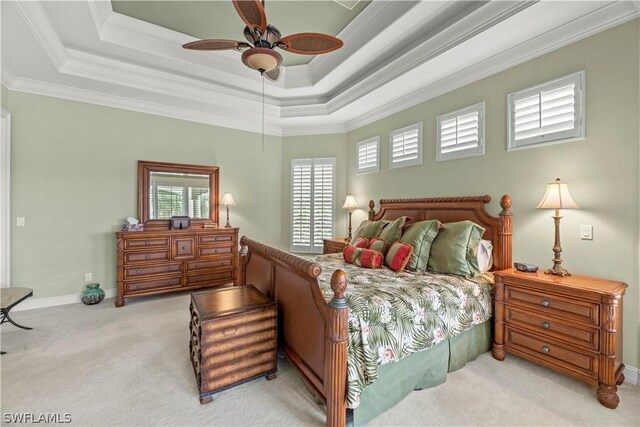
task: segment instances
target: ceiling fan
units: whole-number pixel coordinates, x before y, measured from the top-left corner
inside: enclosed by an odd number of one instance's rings
[[[306,32],[282,37],[280,31],[274,26],[267,23],[264,7],[264,0],[232,0],[235,9],[246,26],[244,30],[244,36],[249,42],[219,39],[210,39],[200,40],[184,44],[182,47],[186,49],[205,51],[230,50],[240,50],[249,48],[242,53],[241,59],[243,63],[250,68],[258,71],[263,75],[273,81],[277,80],[280,74],[280,65],[283,57],[274,49],[279,48],[292,53],[308,55],[315,55],[331,52],[343,46],[343,42],[337,38],[326,34]]]

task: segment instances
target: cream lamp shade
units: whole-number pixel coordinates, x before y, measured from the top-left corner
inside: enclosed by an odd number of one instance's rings
[[[555,181],[547,185],[546,193],[541,201],[537,206],[537,208],[546,209],[575,209],[580,207],[572,198],[569,192],[567,183],[561,181],[558,177]]]
[[[349,193],[346,198],[345,202],[342,207],[342,209],[348,209],[350,210],[358,208],[358,206],[354,196],[350,193]]]
[[[235,203],[233,197],[231,193],[224,193],[223,198],[221,204],[227,206],[235,206]]]

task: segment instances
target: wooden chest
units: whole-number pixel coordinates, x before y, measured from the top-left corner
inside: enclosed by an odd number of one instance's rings
[[[212,394],[264,375],[268,381],[275,378],[277,369],[277,315],[276,304],[251,285],[225,288],[192,294],[190,308],[191,320],[190,327],[191,337],[189,346],[191,359],[194,370],[202,404],[212,401]]]
[[[139,232],[117,232],[117,296],[114,304],[118,307],[125,305],[125,298],[129,298],[192,289],[216,286],[231,283],[236,283],[238,263],[238,228],[219,228],[209,229],[198,229],[145,231]]]

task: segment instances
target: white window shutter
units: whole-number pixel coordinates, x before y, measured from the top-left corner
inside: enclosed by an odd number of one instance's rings
[[[422,164],[422,122],[400,129],[390,132],[390,168],[395,168],[409,166],[413,166]]]
[[[509,117],[510,121],[508,147],[509,150],[549,143],[562,142],[584,138],[584,70],[565,77],[520,91],[509,95]]]
[[[323,248],[323,238],[331,238],[333,234],[333,229],[335,213],[335,158],[319,158],[317,159],[293,159],[291,166],[291,248],[291,252],[321,253]]]
[[[484,154],[484,102],[437,117],[437,151],[436,160],[439,161],[472,156]]]
[[[371,172],[375,172],[379,171],[380,147],[380,137],[376,135],[376,137],[361,141],[356,144],[356,155],[357,159],[356,170],[356,174]]]

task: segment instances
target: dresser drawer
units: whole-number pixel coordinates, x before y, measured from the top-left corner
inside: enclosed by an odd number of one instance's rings
[[[181,272],[181,263],[177,263],[167,263],[158,265],[146,266],[132,266],[124,268],[124,275],[125,279],[142,276],[149,275],[154,275]]]
[[[169,237],[156,237],[158,238],[134,239],[128,239],[124,240],[124,249],[126,250],[130,249],[145,248],[154,248],[152,249],[161,248],[168,248],[169,244]]]
[[[206,269],[220,267],[229,267],[233,265],[233,261],[230,257],[225,259],[206,260],[200,261],[193,261],[187,262],[187,271],[191,272],[195,270]]]
[[[227,242],[232,242],[234,235],[232,234],[223,234],[219,235],[198,235],[198,245],[206,245],[214,243]]]
[[[507,325],[505,329],[506,333],[505,345],[519,351],[536,357],[563,369],[581,374],[592,378],[597,379],[599,355],[597,353],[581,352],[569,346],[560,345],[557,341],[533,334],[526,333],[519,330],[513,329]]]
[[[599,325],[599,305],[596,303],[574,299],[569,297],[554,295],[550,295],[532,290],[528,290],[506,284],[505,287],[505,302],[507,305],[512,304],[518,304],[528,307],[541,314],[549,314],[576,321],[594,325]]]
[[[172,238],[172,253],[173,259],[191,259],[195,258],[195,252],[196,240],[195,236],[193,237],[188,237]]]
[[[230,349],[224,352],[209,352],[205,350],[202,354],[202,368],[209,368],[218,365],[229,363],[245,358],[254,356],[257,354],[271,351],[275,352],[277,348],[275,336],[275,330],[273,333],[268,336],[266,340],[250,343],[243,343],[243,344]],[[214,347],[210,347],[212,350]]]
[[[573,324],[566,324],[554,317],[537,314],[522,310],[512,306],[505,306],[505,319],[508,324],[531,329],[536,333],[569,342],[595,351],[599,351],[599,332],[598,328],[585,326],[579,327]]]
[[[276,354],[273,350],[268,352],[260,353],[252,357],[239,360],[233,363],[225,364],[211,368],[201,370],[201,392],[205,391],[214,392],[225,388],[269,371],[274,371],[277,369]]]
[[[207,331],[206,338],[203,336],[202,344],[211,343],[216,343],[214,352],[224,352],[230,349],[243,347],[252,343],[262,341],[270,337],[272,333],[275,334],[277,320],[273,311],[269,318],[254,322],[231,325]],[[223,346],[222,341],[230,341]],[[268,334],[266,336],[262,335],[262,331]]]
[[[233,248],[230,244],[225,246],[198,246],[198,258],[202,258],[223,256],[227,255],[228,256],[233,254]]]
[[[126,264],[131,263],[148,262],[165,261],[169,261],[169,250],[162,251],[156,251],[134,252],[129,252],[124,254],[124,261]]]
[[[218,281],[227,279],[231,280],[233,277],[233,269],[221,272],[219,271],[215,272],[209,271],[202,271],[197,274],[193,275],[187,275],[186,280],[187,286],[205,282]]]
[[[181,287],[181,276],[175,276],[175,277],[152,280],[139,281],[125,282],[126,293],[132,293],[150,291],[159,289],[174,288]]]

